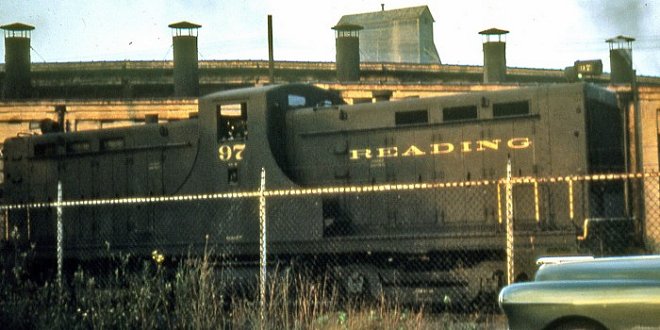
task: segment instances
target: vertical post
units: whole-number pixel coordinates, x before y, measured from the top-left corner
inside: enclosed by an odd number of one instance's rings
[[[56,105],[55,107],[55,111],[57,115],[57,121],[59,125],[58,130],[60,132],[67,132],[66,117],[67,108],[66,105]]]
[[[534,181],[534,191],[535,211],[535,218],[537,225],[540,225],[540,212],[539,197],[539,193],[538,182],[535,178]]]
[[[31,241],[31,217],[29,204],[26,209],[26,215],[27,233],[27,240],[30,241]]]
[[[572,223],[573,221],[574,223],[574,205],[573,180],[569,179],[568,182],[568,187],[569,207],[569,217]]]
[[[3,211],[4,217],[4,237],[6,241],[9,241],[10,236],[9,233],[9,209],[4,209],[4,213]]]
[[[57,227],[56,231],[57,239],[56,237],[57,243],[56,251],[57,255],[57,283],[60,289],[62,289],[62,282],[63,260],[63,228],[62,217],[63,213],[62,208],[62,201],[63,197],[62,190],[62,185],[61,181],[58,181],[57,188],[57,201],[56,205],[57,219]]]
[[[268,15],[268,40],[269,62],[269,83],[271,84],[275,83],[274,76],[274,62],[273,39],[273,32],[272,19],[272,15]]]
[[[498,215],[498,223],[500,226],[503,222],[502,209],[502,205],[501,199],[502,201],[501,194],[501,181],[498,181],[497,186],[497,195]]]
[[[267,258],[266,221],[266,208],[265,187],[266,173],[264,167],[261,170],[261,179],[259,193],[259,211],[260,233],[260,280],[260,328],[263,329],[265,325],[265,320],[266,278],[267,264],[266,266]]]
[[[512,179],[512,171],[511,160],[508,158],[507,165],[506,187],[505,191],[506,197],[506,244],[507,266],[507,284],[513,283],[515,271],[514,270],[514,237],[513,214]]]
[[[639,95],[636,76],[636,72],[637,71],[633,70],[632,77],[631,88],[633,103],[634,118],[635,142],[635,147],[636,169],[635,169],[637,173],[644,173],[643,152],[643,136],[642,123],[641,108],[639,104]]]
[[[656,220],[652,220],[653,217],[647,217],[645,201],[647,197],[645,192],[647,188],[644,163],[644,153],[643,149],[644,145],[642,117],[636,73],[636,70],[632,70],[632,76],[631,89],[633,101],[635,140],[635,150],[636,172],[642,174],[642,180],[637,182],[636,194],[637,194],[636,202],[634,206],[637,210],[635,217],[644,224],[643,233],[648,233],[653,232],[652,226],[657,224]],[[642,238],[645,244],[653,236],[646,234],[642,236]]]

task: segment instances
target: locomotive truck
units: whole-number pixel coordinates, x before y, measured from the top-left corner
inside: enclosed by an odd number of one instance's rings
[[[378,186],[450,182],[465,182],[453,190],[388,191],[366,194],[345,193],[274,195],[267,202],[269,260],[304,266],[316,273],[333,274],[347,294],[396,295],[400,301],[422,302],[467,301],[495,296],[502,283],[505,238],[501,216],[498,184],[470,185],[474,182],[496,182],[505,176],[508,160],[514,177],[556,177],[625,171],[624,126],[616,95],[592,84],[545,84],[506,90],[350,105],[333,92],[305,84],[273,85],[224,91],[200,97],[198,114],[186,120],[119,128],[13,137],[4,142],[3,204],[19,206],[6,211],[6,225],[19,231],[20,243],[33,245],[41,265],[56,257],[56,209],[38,205],[58,201],[58,181],[64,201],[130,200],[137,197],[181,196],[258,191],[263,168],[267,174],[267,191],[321,187]],[[218,264],[254,269],[259,250],[258,200],[254,198],[212,198],[183,202],[105,204],[64,208],[64,264],[102,259],[110,253],[125,252],[148,258],[156,249],[169,257],[197,256],[212,245]],[[570,216],[566,210],[568,199],[564,186],[540,191],[540,208],[522,200],[514,200],[516,236],[528,246],[529,260],[548,252],[575,253],[584,219],[630,223],[626,210],[626,186],[615,182],[590,182],[576,195]],[[534,264],[517,266],[519,277],[531,276]],[[514,188],[532,193],[531,187]]]

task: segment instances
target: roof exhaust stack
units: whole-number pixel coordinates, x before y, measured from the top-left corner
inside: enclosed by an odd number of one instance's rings
[[[484,55],[483,80],[484,83],[495,83],[504,82],[506,79],[506,46],[505,35],[509,33],[509,31],[494,28],[493,28],[479,32],[483,37],[483,51]]]
[[[611,84],[629,84],[633,82],[634,73],[633,69],[632,48],[632,43],[636,39],[630,37],[619,35],[619,36],[605,40],[609,43],[610,53],[611,79]]]
[[[341,24],[333,27],[332,29],[336,31],[336,61],[337,79],[341,82],[360,81],[360,63],[359,40],[359,31],[363,29],[363,26],[352,24]]]
[[[168,26],[173,29],[173,52],[174,70],[173,74],[174,82],[174,95],[183,97],[188,96],[199,96],[199,80],[198,57],[198,30],[201,25],[183,21],[171,24]]]
[[[35,27],[26,24],[18,23],[11,24],[0,26],[4,30],[5,40],[5,76],[2,91],[2,97],[8,99],[22,99],[31,97],[32,92],[31,75],[30,42],[31,32]]]

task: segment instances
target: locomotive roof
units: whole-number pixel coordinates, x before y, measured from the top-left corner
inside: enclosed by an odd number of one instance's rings
[[[310,84],[276,84],[272,85],[268,85],[253,87],[247,87],[216,92],[206,95],[201,98],[203,100],[209,99],[224,98],[245,98],[257,94],[265,94],[272,91],[279,89],[295,87],[301,88],[307,88],[311,90],[324,90],[320,88]]]
[[[585,97],[594,98],[606,103],[611,103],[616,102],[616,95],[604,88],[591,83],[581,82],[576,83],[556,84],[544,84],[510,89],[506,90],[473,92],[448,95],[429,98],[409,99],[390,102],[369,103],[355,104],[350,106],[353,108],[385,107],[389,104],[396,106],[403,100],[408,104],[413,104],[426,103],[428,99],[436,99],[440,98],[444,100],[472,98],[477,98],[487,95],[516,95],[516,96],[529,95],[540,90],[583,90]],[[281,90],[287,90],[306,89],[310,91],[323,92],[330,92],[326,90],[310,84],[281,84],[277,85],[269,85],[254,87],[249,87],[216,92],[202,97],[201,102],[215,100],[219,98],[226,99],[245,99],[252,98],[258,95],[263,96],[269,93]]]
[[[595,99],[601,102],[611,104],[616,103],[616,94],[604,88],[591,83],[581,82],[576,83],[554,84],[544,84],[494,91],[478,91],[439,96],[410,99],[405,99],[389,102],[363,103],[351,105],[351,108],[358,109],[378,108],[391,107],[400,108],[403,103],[412,108],[426,104],[433,101],[441,100],[445,103],[464,103],[468,100],[477,100],[486,96],[501,99],[520,99],[533,97],[538,93],[545,91],[557,91],[561,93],[565,92],[578,91],[583,94],[585,98]]]
[[[226,98],[230,98],[234,97],[238,98],[247,96],[251,94],[258,93],[265,93],[281,85],[264,85],[266,86],[252,87],[247,87],[227,90],[216,92],[202,96],[200,100],[212,99],[221,98],[219,97]]]
[[[200,103],[213,102],[220,100],[263,100],[267,99],[272,100],[291,94],[301,95],[305,97],[306,102],[305,106],[311,106],[321,101],[328,100],[336,105],[345,104],[345,101],[335,92],[321,88],[311,84],[284,84],[280,85],[271,85],[236,89],[218,92],[204,96],[200,99]]]

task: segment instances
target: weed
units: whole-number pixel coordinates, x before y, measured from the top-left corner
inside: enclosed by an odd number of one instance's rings
[[[2,265],[11,265],[2,269],[2,281],[0,285],[0,324],[10,329],[106,329],[169,329],[173,328],[194,329],[226,328],[297,329],[471,329],[504,327],[501,321],[477,315],[458,316],[454,315],[426,313],[423,309],[415,310],[405,308],[382,297],[377,302],[345,301],[327,278],[314,278],[286,269],[278,269],[269,274],[264,314],[255,294],[235,295],[231,296],[224,290],[230,286],[220,268],[210,258],[209,250],[200,258],[188,258],[169,268],[162,265],[162,259],[143,260],[134,268],[131,255],[120,255],[115,258],[114,267],[105,274],[95,275],[81,267],[65,280],[63,288],[51,281],[40,284],[31,281],[25,272],[25,254],[10,255],[16,262],[8,263],[3,259]]]

